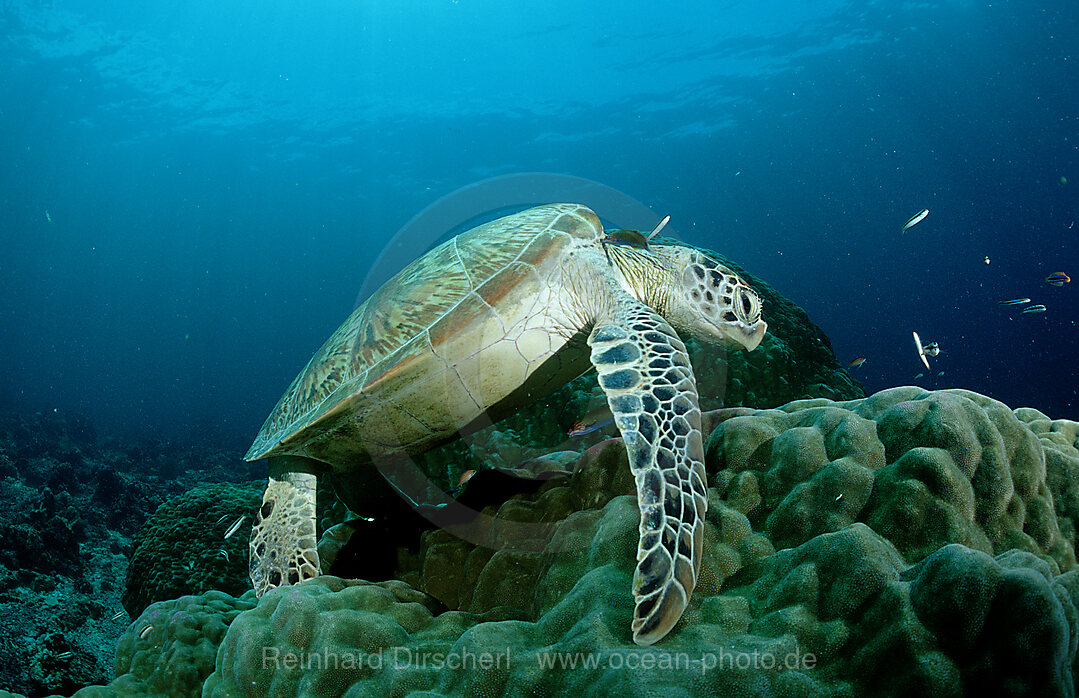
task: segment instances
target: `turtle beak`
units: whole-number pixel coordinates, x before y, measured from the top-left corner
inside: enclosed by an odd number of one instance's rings
[[[757,348],[765,336],[767,329],[767,323],[762,319],[751,325],[740,325],[732,334],[734,339],[748,351],[752,351]]]

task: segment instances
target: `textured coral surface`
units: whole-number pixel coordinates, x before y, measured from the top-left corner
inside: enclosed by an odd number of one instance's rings
[[[133,537],[158,504],[203,482],[225,482],[262,477],[262,466],[243,463],[233,451],[204,442],[181,444],[150,437],[130,441],[98,436],[87,419],[58,408],[46,411],[0,410],[0,612],[0,686],[35,696],[76,691],[79,687],[107,681],[112,673],[116,642],[130,620],[120,601]],[[165,548],[163,564],[171,564],[174,550]]]
[[[122,598],[123,606],[135,618],[152,602],[210,590],[239,594],[250,586],[247,574],[247,542],[250,536],[252,512],[261,504],[264,481],[240,485],[224,484],[201,486],[161,505],[136,537],[127,576],[126,589]],[[225,535],[237,520],[240,526],[226,540]]]
[[[1079,426],[961,390],[929,392],[908,386],[845,402],[806,399],[773,410],[727,409],[707,414],[710,499],[703,561],[696,591],[681,623],[656,647],[636,647],[630,635],[632,573],[639,517],[623,449],[617,438],[595,445],[579,460],[573,473],[485,510],[454,532],[427,531],[418,554],[401,556],[397,579],[377,583],[329,576],[269,593],[256,604],[250,592],[239,599],[217,592],[153,604],[128,629],[118,651],[117,678],[109,688],[85,688],[78,696],[145,695],[531,695],[578,694],[763,696],[1074,695],[1073,669],[1079,637],[1079,580],[1074,551],[1079,475]]]

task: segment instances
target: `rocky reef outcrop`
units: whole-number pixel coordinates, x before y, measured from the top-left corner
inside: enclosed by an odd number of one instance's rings
[[[58,409],[43,411],[0,410],[0,537],[4,542],[0,549],[0,686],[34,695],[56,692],[70,694],[85,684],[106,682],[112,674],[115,643],[130,620],[120,602],[132,538],[157,506],[201,482],[253,478],[260,469],[217,447],[200,444],[177,444],[154,438],[129,443],[98,436],[87,418]]]
[[[153,604],[128,628],[118,650],[117,677],[109,687],[83,689],[77,696],[168,695],[516,695],[572,693],[759,696],[1072,695],[1079,630],[1079,578],[1075,558],[1075,522],[1079,504],[1079,425],[963,390],[935,391],[903,386],[851,401],[800,400],[775,409],[726,408],[706,414],[709,506],[699,584],[681,621],[661,643],[644,649],[633,644],[630,629],[638,512],[620,440],[604,440],[582,455],[570,474],[485,509],[453,535],[437,529],[424,533],[419,550],[401,555],[394,579],[368,581],[327,576],[255,599],[250,591],[237,598],[216,591]]]

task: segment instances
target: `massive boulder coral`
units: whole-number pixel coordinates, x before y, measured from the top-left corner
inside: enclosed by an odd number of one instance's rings
[[[152,602],[175,598],[185,594],[196,594],[213,589],[237,595],[249,587],[247,572],[247,543],[251,528],[251,514],[261,503],[262,482],[241,485],[221,484],[200,486],[176,498],[163,503],[147,522],[136,538],[129,565],[122,603],[132,617],[138,616]],[[227,540],[224,535],[240,517],[244,517],[239,526]]]
[[[1052,422],[1032,409],[1013,411],[998,401],[964,390],[928,392],[914,386],[883,391],[863,400],[839,403],[822,400],[798,401],[777,409],[741,415],[736,409],[712,433],[706,446],[709,469],[717,471],[716,483],[721,493],[779,547],[792,547],[817,534],[861,520],[889,539],[911,563],[949,543],[959,543],[994,555],[1009,549],[1028,551],[1048,561],[1055,574],[1075,567],[1074,537],[1061,534],[1058,516],[1072,529],[1076,500],[1070,480],[1079,475],[1073,446],[1064,443],[1072,433],[1071,421]],[[1040,440],[1024,420],[1055,436]],[[1052,461],[1055,475],[1050,479],[1046,465]],[[1055,483],[1061,494],[1056,499],[1050,487]]]
[[[644,649],[633,644],[630,632],[632,575],[638,516],[623,448],[617,438],[597,445],[581,458],[572,476],[548,480],[535,493],[517,495],[454,530],[426,532],[419,555],[402,555],[398,579],[379,582],[324,577],[255,599],[214,593],[153,605],[134,623],[121,653],[141,659],[117,663],[121,674],[109,689],[86,689],[80,696],[127,695],[178,668],[175,647],[197,648],[185,683],[171,695],[443,695],[516,695],[596,692],[641,695],[819,696],[1004,695],[1072,696],[1079,629],[1079,574],[1074,553],[1079,473],[1079,426],[961,390],[930,392],[907,386],[853,401],[805,400],[772,410],[728,409],[705,415],[712,430],[707,449],[710,485],[704,556],[696,590],[682,620],[661,644]],[[194,615],[150,644],[135,642],[147,626],[181,608]]]

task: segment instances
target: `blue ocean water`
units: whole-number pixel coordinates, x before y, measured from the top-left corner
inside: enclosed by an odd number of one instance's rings
[[[433,241],[398,232],[429,205],[497,177],[528,189],[523,173],[582,178],[610,187],[663,215],[680,238],[731,257],[807,310],[830,337],[840,361],[868,358],[856,372],[868,391],[914,382],[928,388],[963,387],[1058,417],[1079,418],[1079,281],[1057,289],[1043,280],[1052,271],[1079,275],[1079,6],[1072,2],[865,2],[765,0],[712,3],[577,2],[505,3],[483,0],[138,3],[91,0],[3,0],[0,11],[0,404],[22,410],[79,410],[109,433],[208,439],[243,451],[290,380],[352,308],[361,289],[395,269],[379,256],[389,246],[418,255]],[[914,352],[911,331],[943,347],[927,373]],[[1047,306],[1045,314],[1025,315],[996,303],[1020,295]],[[932,212],[902,236],[901,224],[924,207]]]

